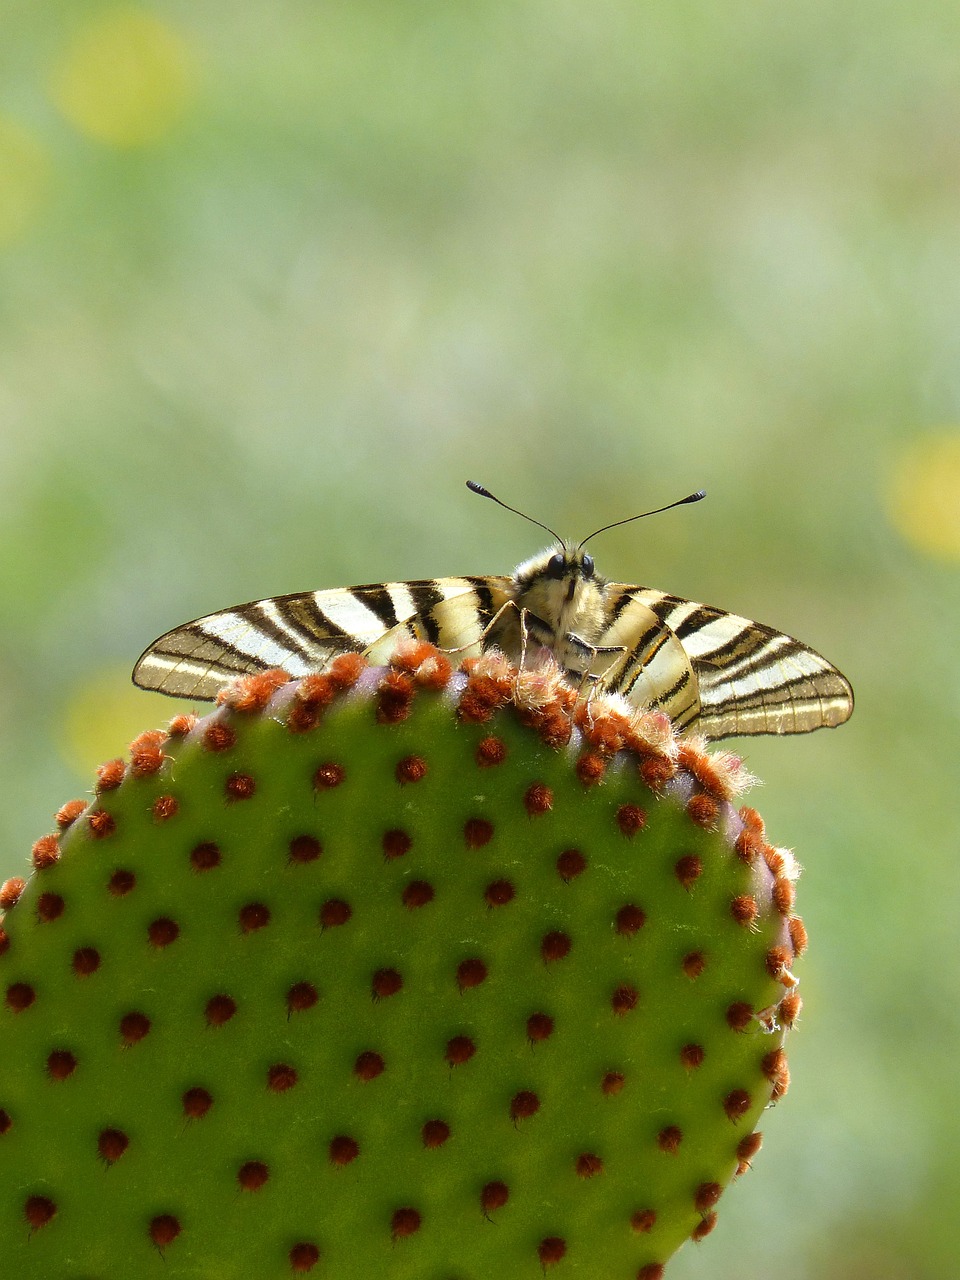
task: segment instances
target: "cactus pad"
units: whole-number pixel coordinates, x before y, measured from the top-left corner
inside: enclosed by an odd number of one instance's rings
[[[787,1088],[783,1035],[800,1007],[790,966],[805,940],[793,907],[793,859],[767,844],[756,812],[730,805],[741,774],[735,758],[674,739],[663,716],[628,714],[620,703],[578,695],[550,667],[519,674],[495,653],[453,670],[440,652],[414,644],[381,670],[350,654],[297,683],[276,672],[239,681],[206,719],[183,716],[132,743],[130,759],[101,766],[95,800],[64,805],[57,833],[36,841],[30,878],[6,882],[0,901],[0,1273],[28,1280],[280,1280],[309,1272],[326,1280],[657,1279],[681,1242],[710,1232],[722,1190],[759,1149],[758,1115]]]

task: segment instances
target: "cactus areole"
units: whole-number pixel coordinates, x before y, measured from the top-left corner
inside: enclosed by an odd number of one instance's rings
[[[454,669],[441,651],[412,642],[384,669],[347,654],[298,683],[275,671],[237,681],[205,719],[184,715],[133,742],[129,758],[102,765],[93,802],[71,801],[57,813],[58,831],[35,842],[31,872],[0,890],[0,1275],[26,1280],[276,1280],[311,1273],[326,1280],[657,1280],[676,1248],[711,1232],[722,1192],[760,1148],[759,1114],[787,1090],[783,1037],[800,1010],[791,967],[806,938],[793,908],[794,860],[768,844],[758,814],[731,802],[748,779],[736,758],[674,737],[667,718],[572,689],[550,665],[520,673],[494,652]]]

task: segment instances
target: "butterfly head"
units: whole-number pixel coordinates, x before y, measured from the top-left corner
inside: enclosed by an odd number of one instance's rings
[[[607,581],[597,574],[592,556],[579,545],[561,541],[558,545],[544,550],[521,564],[514,573],[515,597],[533,617],[544,622],[551,633],[551,640],[571,632],[591,632],[590,619],[601,612],[602,593]]]
[[[570,601],[583,591],[604,586],[604,581],[596,573],[593,557],[579,545],[561,541],[559,545],[542,551],[521,564],[515,572],[514,578],[520,590],[529,591],[539,586],[552,595]]]

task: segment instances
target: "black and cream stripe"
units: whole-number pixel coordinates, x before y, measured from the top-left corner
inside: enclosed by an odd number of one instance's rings
[[[360,651],[376,662],[387,660],[403,638],[423,639],[463,657],[499,647],[514,661],[536,661],[539,650],[548,648],[571,677],[585,686],[618,693],[637,706],[663,709],[681,730],[691,728],[713,739],[736,735],[801,733],[842,723],[853,711],[852,689],[840,672],[806,644],[749,619],[649,588],[606,582],[594,573],[592,559],[573,545],[561,544],[521,565],[513,576],[455,577],[367,585],[283,596],[251,602],[199,618],[164,635],[146,650],[135,667],[133,680],[142,687],[196,700],[212,700],[231,677],[280,667],[296,678],[320,669],[339,652]]]

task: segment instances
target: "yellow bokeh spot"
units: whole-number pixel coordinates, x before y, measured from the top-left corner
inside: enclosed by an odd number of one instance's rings
[[[184,703],[137,689],[131,684],[129,668],[107,670],[95,675],[77,689],[67,704],[65,730],[61,740],[63,757],[68,765],[93,782],[93,772],[101,762],[125,755],[128,744],[143,731],[165,726],[172,717],[190,708]]]
[[[889,491],[889,508],[892,521],[904,538],[921,552],[943,559],[960,560],[960,430],[927,434],[915,441],[895,463]]]
[[[17,238],[29,225],[41,204],[48,186],[50,166],[44,146],[28,130],[9,118],[0,117],[0,247]]]
[[[118,147],[134,147],[148,144],[164,136],[182,115],[193,93],[193,61],[187,44],[177,32],[144,10],[126,8],[108,11],[80,31],[65,52],[53,74],[52,94],[62,113],[80,132],[102,143]]]

